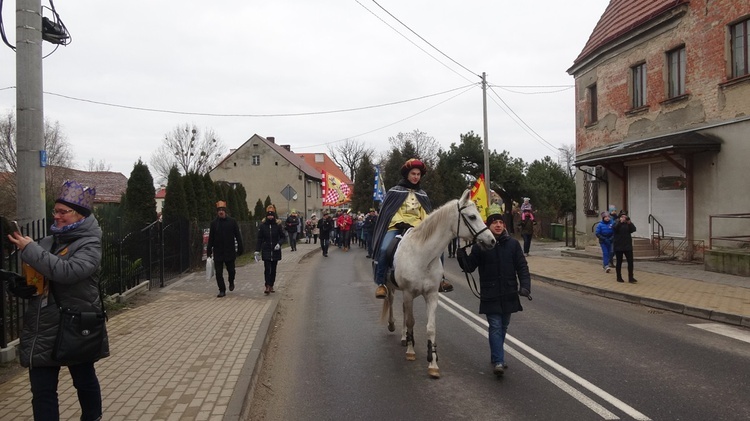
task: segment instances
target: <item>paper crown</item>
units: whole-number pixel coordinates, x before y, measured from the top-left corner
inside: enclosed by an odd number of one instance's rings
[[[224,201],[220,201],[216,202],[216,207],[219,208],[226,208],[227,206],[226,202]]]
[[[68,206],[85,216],[89,216],[91,213],[96,193],[96,189],[93,187],[84,186],[76,181],[70,180],[66,180],[63,184],[58,199],[55,201],[64,204]]]
[[[500,215],[504,214],[502,209],[499,205],[495,204],[491,204],[487,209],[487,214],[488,218],[493,215]]]

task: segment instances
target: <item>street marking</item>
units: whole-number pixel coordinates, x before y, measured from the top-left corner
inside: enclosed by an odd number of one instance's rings
[[[636,420],[643,421],[650,421],[649,417],[641,413],[625,403],[562,366],[510,335],[506,333],[506,341],[509,341],[581,386],[614,406]],[[506,346],[506,351],[543,377],[547,379],[574,398],[606,420],[615,420],[620,419],[616,415],[586,396],[570,385],[531,360],[512,347]],[[488,337],[488,323],[482,318],[441,294],[439,305],[485,337]],[[470,320],[448,306],[445,302],[449,303],[473,320]]]
[[[715,323],[705,323],[703,324],[687,324],[690,326],[735,339],[749,343],[750,343],[750,331],[723,324]]]

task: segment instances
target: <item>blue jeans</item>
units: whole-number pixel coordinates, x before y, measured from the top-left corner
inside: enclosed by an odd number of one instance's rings
[[[54,366],[52,367],[35,367],[29,369],[29,376],[32,394],[32,403],[34,418],[36,420],[55,421],[59,420],[59,408],[57,390],[60,367]],[[82,411],[81,420],[86,421],[95,420],[102,415],[102,402],[100,385],[94,367],[94,362],[90,362],[69,366],[68,369],[77,392],[78,398]]]
[[[613,254],[612,247],[612,242],[600,242],[600,246],[602,251],[602,257],[603,265],[604,267],[609,266],[610,263],[612,259]]]
[[[385,234],[380,246],[379,254],[376,268],[375,279],[376,284],[380,285],[385,283],[385,274],[387,270],[386,259],[387,250],[389,246],[391,241],[395,238],[398,233],[398,230],[388,230]]]
[[[488,335],[491,354],[491,360],[493,364],[505,363],[504,356],[504,342],[511,317],[511,313],[494,313],[485,315],[489,324],[489,330]]]

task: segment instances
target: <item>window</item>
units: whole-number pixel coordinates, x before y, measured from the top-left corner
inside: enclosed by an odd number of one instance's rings
[[[668,65],[668,98],[674,98],[685,94],[686,53],[684,46],[667,53]]]
[[[595,171],[595,168],[590,168],[584,172],[583,195],[584,205],[584,213],[589,216],[596,215],[599,207],[598,202],[598,195],[599,181],[592,172]]]
[[[597,84],[593,84],[587,89],[588,93],[588,107],[587,124],[592,124],[598,122],[598,109],[597,88]]]
[[[730,36],[732,60],[732,77],[738,77],[746,75],[749,73],[748,66],[748,44],[750,41],[750,33],[748,32],[748,28],[750,20],[746,20],[730,27]]]
[[[256,165],[254,166],[260,165],[260,155],[252,155],[252,165]]]
[[[632,108],[638,108],[646,106],[646,64],[643,63],[636,66],[632,67]]]

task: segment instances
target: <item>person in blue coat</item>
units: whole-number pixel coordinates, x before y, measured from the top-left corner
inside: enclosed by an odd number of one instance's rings
[[[527,262],[520,244],[517,240],[508,234],[503,218],[503,213],[499,206],[491,205],[488,209],[487,225],[497,240],[496,247],[485,251],[478,245],[474,245],[468,255],[463,247],[457,250],[457,259],[463,271],[470,273],[479,268],[480,288],[480,301],[479,314],[485,314],[489,325],[489,341],[493,371],[496,376],[502,376],[507,368],[504,352],[504,341],[512,314],[523,310],[519,296],[530,297],[530,274]]]
[[[599,241],[602,252],[603,267],[605,272],[609,273],[611,269],[610,264],[613,254],[613,237],[614,239],[613,223],[611,219],[610,214],[606,212],[601,212],[601,221],[596,225],[595,234]]]

